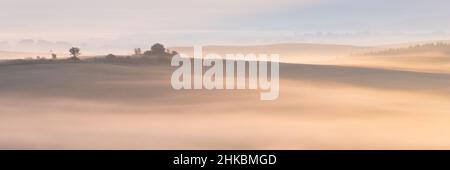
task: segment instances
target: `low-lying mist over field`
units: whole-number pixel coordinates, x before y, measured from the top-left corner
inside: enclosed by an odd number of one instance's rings
[[[3,61],[0,67],[0,148],[61,149],[260,149],[450,149],[450,127],[448,123],[450,106],[450,75],[448,71],[448,44],[437,44],[397,48],[299,44],[279,44],[264,46],[229,47],[209,46],[204,47],[205,52],[228,53],[237,51],[259,53],[280,53],[283,61],[280,65],[280,94],[278,99],[273,101],[261,101],[257,90],[173,90],[169,79],[176,68],[170,66],[169,60],[160,60],[144,55],[107,55],[91,57],[78,56],[81,60],[58,55],[56,59],[47,58]],[[189,53],[191,49],[184,47],[170,48],[170,56],[173,51]],[[156,54],[149,51],[150,56]]]

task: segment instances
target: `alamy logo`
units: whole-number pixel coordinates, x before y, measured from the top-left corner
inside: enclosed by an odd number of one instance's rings
[[[194,57],[191,57],[185,54],[178,54],[172,58],[171,65],[178,67],[173,73],[171,79],[172,88],[177,90],[188,89],[206,89],[210,90],[217,89],[225,89],[229,90],[242,89],[261,90],[260,99],[263,100],[274,100],[278,98],[279,94],[279,54],[259,54],[257,55],[252,53],[248,54],[228,54],[224,57],[214,53],[210,53],[203,56],[203,51],[201,46],[194,46]]]

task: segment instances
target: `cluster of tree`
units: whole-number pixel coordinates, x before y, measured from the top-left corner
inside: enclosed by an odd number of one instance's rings
[[[155,43],[149,50],[142,53],[140,48],[133,49],[135,53],[134,56],[140,58],[144,60],[153,61],[170,61],[172,57],[178,54],[176,51],[172,51],[168,49],[165,48],[162,44],[158,43]],[[64,61],[80,61],[82,60],[78,57],[81,55],[80,48],[74,47],[73,47],[69,49],[70,55],[70,57],[66,60]],[[119,62],[124,61],[128,61],[133,57],[131,56],[117,56],[113,54],[107,54],[103,59],[107,61],[117,61]],[[56,61],[57,57],[55,53],[52,53],[51,58]],[[46,58],[37,56],[36,59],[39,60],[46,60]],[[34,60],[31,58],[26,58],[28,59],[24,59],[27,61]],[[96,58],[93,60],[99,61],[102,59],[100,58]],[[65,60],[60,60],[63,61]]]
[[[164,45],[160,44],[161,43],[157,43],[153,45],[150,50],[146,51],[142,54],[141,55],[141,51],[139,48],[135,49],[135,55],[139,55],[145,57],[154,57],[160,59],[169,59],[179,53],[175,52],[177,51],[170,51],[170,50],[165,48]]]
[[[168,49],[166,49],[163,45],[159,43],[155,43],[157,44],[152,45],[150,49],[144,52],[139,48],[135,48],[134,51],[134,55],[130,56],[117,56],[113,54],[109,54],[104,57],[105,58],[97,58],[93,60],[95,61],[100,61],[104,60],[110,62],[144,62],[142,61],[149,62],[165,62],[170,61],[172,57],[178,54],[176,51],[172,51]]]

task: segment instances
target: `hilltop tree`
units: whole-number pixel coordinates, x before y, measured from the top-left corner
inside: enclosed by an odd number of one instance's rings
[[[144,52],[144,53],[143,57],[147,58],[151,57],[157,61],[170,61],[172,57],[179,53],[175,52],[177,51],[172,51],[168,49],[165,48],[164,45],[160,44],[161,43],[157,43],[153,45],[152,45],[150,50]]]
[[[69,51],[70,52],[72,57],[69,59],[76,60],[81,60],[77,57],[82,53],[80,53],[80,49],[76,47],[72,47]]]
[[[158,43],[155,44],[151,47],[151,51],[153,55],[160,56],[164,56],[166,50],[164,46],[162,44]]]

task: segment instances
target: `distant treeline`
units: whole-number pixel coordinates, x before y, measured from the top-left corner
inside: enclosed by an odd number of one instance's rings
[[[134,50],[134,54],[132,55],[124,55],[120,56],[120,55],[109,54],[103,57],[96,57],[88,59],[87,58],[88,61],[115,62],[140,62],[138,61],[145,62],[151,62],[149,61],[156,62],[169,62],[173,56],[177,55],[178,53],[165,48],[162,44],[157,43],[152,46],[150,50],[146,50],[143,54],[141,49],[139,48],[135,48]]]
[[[393,48],[385,50],[374,52],[370,52],[365,54],[365,55],[376,56],[395,55],[407,54],[414,53],[418,53],[435,52],[439,52],[448,55],[450,55],[450,43],[439,42],[437,43],[432,43],[422,44],[406,47],[408,48]]]
[[[57,58],[56,54],[52,53],[50,59],[44,58],[46,57],[36,56],[36,58],[29,57],[24,59],[6,60],[0,63],[0,65],[7,65],[30,64],[34,64],[57,63],[69,63],[92,62],[109,62],[132,63],[153,63],[170,62],[172,57],[179,53],[175,52],[165,48],[163,44],[156,43],[148,50],[142,53],[140,48],[134,48],[134,55],[126,55],[118,56],[120,55],[109,54],[105,56],[101,56],[82,59],[78,57],[81,55],[81,49],[76,47],[72,47],[69,51],[71,55],[70,57],[61,59]]]

